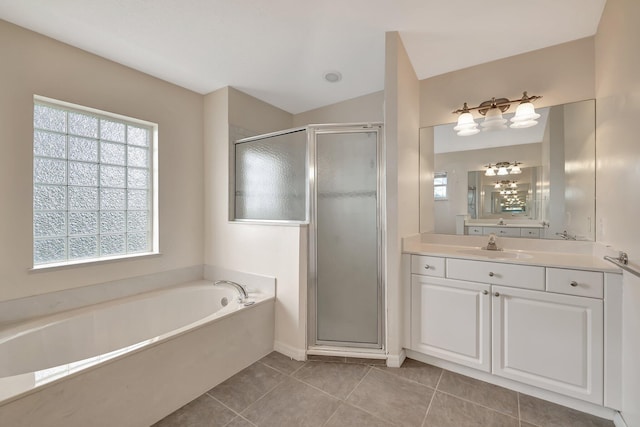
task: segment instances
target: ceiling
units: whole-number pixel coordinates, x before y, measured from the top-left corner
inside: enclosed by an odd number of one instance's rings
[[[384,78],[385,31],[399,31],[419,80],[425,78],[595,34],[606,0],[327,0],[321,1],[299,0],[0,0],[0,18],[205,95],[225,86],[231,86],[294,114],[382,90]],[[325,72],[338,70],[344,78],[336,83],[328,83],[323,78]]]

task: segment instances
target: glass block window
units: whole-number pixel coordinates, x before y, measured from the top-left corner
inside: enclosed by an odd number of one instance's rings
[[[437,202],[437,200],[447,200],[447,172],[436,172],[434,175],[434,198]]]
[[[66,104],[36,98],[34,102],[33,175],[33,266],[73,263],[105,258],[114,258],[154,251],[153,190],[153,150],[155,125]]]

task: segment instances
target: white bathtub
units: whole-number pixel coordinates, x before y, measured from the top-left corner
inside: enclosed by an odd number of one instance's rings
[[[119,425],[142,426],[151,424],[230,376],[270,351],[273,346],[273,294],[252,292],[249,297],[255,304],[246,307],[237,302],[237,290],[202,280],[164,290],[151,292],[55,314],[23,322],[0,330],[0,425],[27,426]]]

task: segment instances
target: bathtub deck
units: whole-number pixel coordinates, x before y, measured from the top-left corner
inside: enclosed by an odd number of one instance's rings
[[[273,426],[378,427],[398,425],[451,427],[484,426],[542,427],[550,425],[584,425],[613,427],[613,422],[599,418],[409,359],[399,368],[387,368],[383,365],[356,360],[348,364],[344,358],[326,358],[304,362],[294,361],[278,353],[273,352],[191,402],[157,423],[153,427],[211,426],[230,427]]]

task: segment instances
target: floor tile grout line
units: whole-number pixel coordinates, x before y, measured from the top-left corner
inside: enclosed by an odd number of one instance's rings
[[[517,403],[518,417],[518,421],[519,427],[522,427],[522,421],[520,407],[520,393],[518,392],[516,392],[517,398]]]
[[[403,379],[415,384],[429,388],[435,390],[435,386],[431,386],[409,378],[407,378],[401,375],[399,375],[388,369],[382,369],[378,366],[372,365],[372,368],[376,369],[381,372],[396,376]],[[390,368],[393,369],[403,369],[401,368]],[[440,368],[442,371],[444,371],[444,369]],[[385,368],[384,366],[381,367]]]
[[[347,395],[344,400],[346,402],[353,393],[360,385],[369,374],[372,371],[373,367],[369,365],[369,369],[368,369],[360,380],[355,386]]]
[[[454,394],[440,390],[437,390],[441,393],[475,405],[483,408],[497,413],[503,415],[507,416],[514,419],[519,420],[519,418],[515,416],[487,406],[481,404]]]
[[[431,407],[436,395],[441,380],[444,374],[444,369],[441,369],[441,371],[437,382],[436,383],[433,393],[430,400],[421,425],[422,426],[424,427]]]
[[[344,404],[351,406],[366,413],[367,414],[374,417],[379,420],[392,425],[397,426],[402,425],[397,423],[381,417],[358,405],[354,403],[348,402],[344,402]]]
[[[224,407],[228,409],[233,412],[236,416],[241,416],[241,414],[230,407],[209,393],[209,391],[205,392],[206,395],[214,400],[220,404]]]

